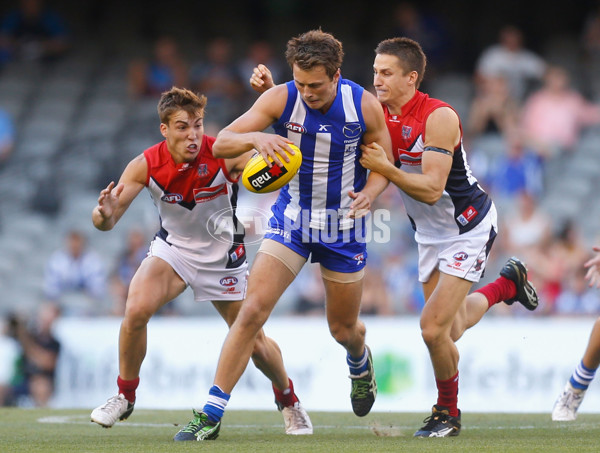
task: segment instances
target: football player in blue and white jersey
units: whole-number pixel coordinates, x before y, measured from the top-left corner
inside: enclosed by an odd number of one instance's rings
[[[233,389],[248,364],[255,338],[281,296],[310,257],[312,262],[319,262],[326,293],[326,312],[330,331],[335,340],[346,349],[351,381],[351,398],[353,410],[357,416],[367,415],[374,402],[377,388],[370,350],[365,343],[366,328],[359,316],[364,271],[367,255],[364,237],[364,217],[374,200],[387,186],[388,180],[375,172],[368,173],[360,164],[360,145],[376,142],[391,156],[391,142],[381,107],[375,96],[355,83],[342,78],[340,69],[343,57],[342,44],[333,36],[320,30],[313,30],[287,41],[286,58],[293,72],[293,80],[266,90],[250,109],[219,133],[213,148],[214,156],[222,158],[234,158],[254,148],[267,160],[272,157],[275,165],[282,165],[288,144],[296,144],[303,154],[303,161],[296,177],[282,190],[272,208],[272,215],[261,246],[250,272],[247,295],[242,308],[224,343],[213,386],[203,410],[195,413],[194,419],[175,436],[175,441],[215,439],[218,435],[224,411]],[[272,125],[275,134],[262,132]]]

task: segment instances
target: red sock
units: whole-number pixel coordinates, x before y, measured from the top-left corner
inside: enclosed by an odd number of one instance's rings
[[[283,391],[279,390],[273,386],[273,389],[275,396],[276,401],[284,407],[289,407],[294,405],[294,403],[298,402],[298,398],[295,394],[292,380],[288,378],[289,382],[289,387]]]
[[[489,308],[493,305],[516,296],[516,287],[514,282],[502,276],[501,276],[493,282],[473,292],[478,292],[484,295],[488,299]]]
[[[117,382],[119,390],[119,393],[123,394],[124,396],[129,402],[134,403],[136,398],[136,390],[139,384],[140,379],[139,377],[133,380],[124,380],[118,375]]]
[[[458,401],[458,388],[459,376],[458,378],[458,371],[453,377],[447,380],[440,380],[436,379],[436,385],[438,389],[438,396],[437,405],[447,407],[451,416],[455,417],[458,416],[457,399]]]

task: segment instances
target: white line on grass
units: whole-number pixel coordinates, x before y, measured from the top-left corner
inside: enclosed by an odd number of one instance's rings
[[[37,420],[39,423],[62,424],[87,424],[91,423],[88,416],[80,415],[68,415],[64,416],[52,416],[42,417]],[[178,425],[171,423],[139,423],[127,421],[125,422],[119,422],[112,426],[127,427],[173,427]],[[254,429],[262,427],[273,428],[277,428],[283,426],[280,424],[271,425],[257,424],[227,424],[228,427],[240,429]],[[369,429],[369,426],[348,426],[344,425],[343,427],[347,429]],[[320,425],[319,428],[330,429],[338,428],[341,426],[327,425]]]
[[[317,429],[334,429],[341,428],[348,429],[389,431],[406,430],[412,430],[415,426],[381,425],[373,422],[370,426],[323,425],[319,425]],[[42,417],[37,420],[39,423],[62,424],[90,424],[89,416],[81,415],[65,415],[63,416],[52,416]],[[175,427],[179,425],[172,423],[139,423],[127,421],[117,423],[113,426],[126,427]],[[487,426],[469,425],[468,427],[472,429],[492,429],[496,430],[513,429],[527,430],[537,428],[533,425],[519,426],[499,426],[493,427]],[[238,429],[275,428],[281,427],[280,424],[273,425],[255,424],[227,424],[227,427]],[[577,429],[585,428],[585,424],[577,423]],[[589,427],[596,427],[596,424],[589,424]]]

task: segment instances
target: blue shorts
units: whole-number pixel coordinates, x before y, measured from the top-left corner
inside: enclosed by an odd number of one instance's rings
[[[290,221],[285,221],[274,214],[270,219],[264,235],[264,239],[270,239],[282,244],[289,248],[306,259],[310,258],[312,263],[319,263],[328,270],[343,273],[352,273],[362,270],[366,264],[367,254],[365,241],[358,241],[355,236],[355,229],[349,229],[336,232],[332,234],[326,231],[312,228],[290,228]]]

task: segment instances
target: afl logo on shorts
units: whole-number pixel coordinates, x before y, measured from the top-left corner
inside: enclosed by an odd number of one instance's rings
[[[161,200],[167,203],[171,204],[175,204],[182,201],[184,197],[180,194],[171,193],[169,194],[164,194],[161,198]]]
[[[226,276],[228,277],[224,277],[220,280],[220,284],[225,287],[230,287],[235,285],[238,283],[238,279],[236,277],[232,276]]]
[[[453,258],[457,261],[463,261],[467,259],[468,258],[468,254],[465,252],[459,252],[455,254],[454,253]]]

